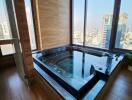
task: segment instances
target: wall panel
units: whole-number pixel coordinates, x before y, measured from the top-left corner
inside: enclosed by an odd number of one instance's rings
[[[41,49],[45,49],[50,48],[61,46],[69,44],[70,40],[70,0],[36,0],[37,14],[37,21],[39,25],[37,26],[39,27],[38,30],[39,30],[37,34],[39,34],[40,38],[38,39],[40,39],[39,43],[41,44]]]

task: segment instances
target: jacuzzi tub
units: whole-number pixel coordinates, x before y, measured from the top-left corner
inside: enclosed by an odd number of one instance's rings
[[[114,68],[113,67],[117,65],[121,59],[121,58],[116,59],[115,54],[111,54],[107,52],[98,51],[85,48],[83,48],[75,46],[68,46],[66,47],[62,47],[46,50],[33,54],[33,58],[35,63],[49,75],[55,80],[70,93],[75,97],[77,98],[81,98],[96,84],[100,77],[99,74],[103,75],[103,78],[107,78]]]

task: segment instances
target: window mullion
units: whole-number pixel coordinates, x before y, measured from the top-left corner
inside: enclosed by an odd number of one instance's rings
[[[86,31],[87,19],[87,0],[85,0],[84,13],[84,24],[83,37],[83,46],[85,46],[86,35]]]
[[[115,47],[116,35],[118,24],[119,18],[120,8],[121,0],[115,0],[115,2],[113,14],[113,18],[112,25],[111,34],[110,41],[109,50],[111,50],[112,51]]]

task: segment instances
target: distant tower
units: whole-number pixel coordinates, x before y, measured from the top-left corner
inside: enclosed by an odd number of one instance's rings
[[[117,30],[116,37],[117,35],[116,40],[115,47],[118,48],[122,48],[120,43],[122,35],[126,33],[127,31],[127,25],[128,15],[125,13],[121,13],[119,16],[118,29]]]
[[[110,15],[105,15],[103,18],[103,44],[104,48],[109,48],[109,42],[111,33],[112,21],[112,17],[114,16]]]
[[[113,15],[111,14],[107,15],[106,14],[103,18],[103,44],[105,48],[109,48],[110,35],[111,35],[112,21]],[[122,34],[124,34],[126,31],[126,23],[127,25],[128,15],[125,13],[121,13],[119,16],[118,28],[117,31],[115,47],[119,47],[117,48],[121,47],[120,43]]]

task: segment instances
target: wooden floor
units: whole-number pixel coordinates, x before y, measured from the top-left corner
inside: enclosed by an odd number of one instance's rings
[[[0,70],[0,100],[56,100],[55,97],[50,96],[47,94],[46,93],[42,86],[38,81],[34,80],[32,84],[31,83],[30,88],[26,85],[25,85],[19,76],[17,72],[15,67],[12,67],[8,68]]]
[[[0,70],[0,100],[56,100],[56,98],[51,96],[46,93],[46,90],[43,89],[39,82],[34,80],[33,84],[31,84],[30,88],[24,84],[20,77],[19,76],[17,72],[15,67],[12,67],[8,68]],[[107,93],[106,97],[104,97],[104,100],[132,100],[132,72],[126,71],[128,70],[123,70],[117,77],[111,88]]]
[[[108,92],[107,90],[107,94],[104,100],[132,100],[132,72],[127,70],[128,69],[123,69],[117,77],[115,81],[113,82],[112,86]]]

